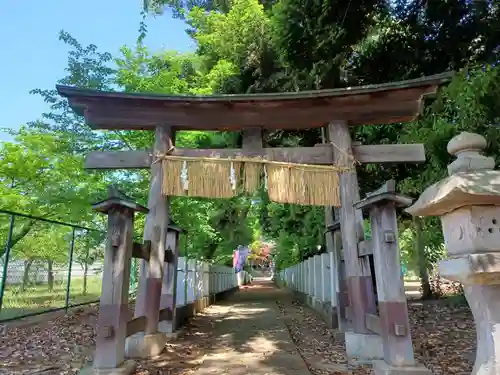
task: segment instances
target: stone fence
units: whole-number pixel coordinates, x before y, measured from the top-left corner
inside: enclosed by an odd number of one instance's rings
[[[330,327],[337,327],[337,294],[338,294],[336,269],[334,257],[334,253],[329,252],[312,257],[302,262],[280,271],[278,281],[291,290],[299,293],[303,300],[316,311],[320,313]]]

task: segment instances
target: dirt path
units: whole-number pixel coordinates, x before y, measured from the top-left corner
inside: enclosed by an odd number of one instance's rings
[[[464,304],[447,303],[443,300],[423,303],[419,301],[411,301],[408,305],[415,358],[417,362],[429,368],[434,375],[463,375],[471,373],[474,357],[476,343],[474,322],[469,308]],[[367,366],[362,366],[354,368],[347,366],[345,355],[345,343],[335,338],[338,337],[314,311],[295,301],[290,302],[285,299],[279,302],[282,312],[295,344],[307,363],[313,375],[333,375],[349,373],[356,375],[373,374],[372,369]]]
[[[292,340],[276,301],[286,298],[287,293],[274,287],[268,283],[258,282],[253,285],[243,289],[222,303],[212,306],[205,310],[204,314],[195,318],[193,322],[198,332],[186,332],[176,344],[178,348],[182,346],[186,347],[190,337],[198,336],[191,344],[197,348],[189,350],[192,354],[189,359],[194,368],[189,372],[197,375],[304,375],[310,374],[308,369]],[[161,362],[166,363],[167,357],[172,355],[167,353],[159,358],[142,364],[144,369],[151,373],[155,370],[166,370],[166,366],[158,366]],[[200,340],[204,340],[204,345],[200,345]],[[170,364],[171,371],[175,371]]]

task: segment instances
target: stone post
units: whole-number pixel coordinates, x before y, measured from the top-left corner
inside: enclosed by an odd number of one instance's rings
[[[203,285],[203,293],[204,307],[207,307],[209,304],[209,300],[210,294],[209,290],[210,280],[210,276],[209,272],[210,268],[209,264],[208,264],[204,262],[202,264]]]
[[[407,301],[404,288],[404,282],[400,262],[400,249],[398,243],[398,231],[396,207],[407,207],[412,203],[412,199],[395,193],[394,189],[389,190],[374,193],[354,205],[357,209],[369,211],[370,217],[372,238],[371,243],[373,254],[378,301],[379,317],[374,314],[369,314],[365,317],[368,328],[381,335],[383,353],[377,353],[379,347],[374,347],[374,356],[383,357],[384,360],[373,360],[374,375],[405,374],[420,375],[431,374],[427,368],[415,364],[407,306]],[[367,323],[373,321],[373,326]]]
[[[340,328],[339,324],[338,297],[339,293],[338,272],[337,261],[336,263],[335,253],[331,252],[326,254],[328,255],[327,260],[327,281],[325,282],[329,283],[327,290],[328,292],[326,296],[330,303],[332,308],[332,321],[335,321],[335,328]]]
[[[83,372],[89,374],[134,374],[136,366],[134,361],[125,361],[125,343],[127,332],[127,326],[130,316],[128,305],[128,300],[133,240],[133,224],[135,211],[148,213],[146,208],[131,201],[115,189],[109,188],[109,199],[93,205],[93,209],[108,215],[108,229],[107,242],[104,257],[104,264],[102,280],[102,289],[97,328],[96,349],[93,368]]]
[[[303,293],[304,274],[303,267],[303,262],[300,262],[298,265],[299,272],[299,276],[298,291],[301,293]]]
[[[415,216],[439,216],[441,220],[446,248],[449,258],[440,262],[438,271],[445,278],[463,283],[466,297],[474,317],[477,335],[477,347],[475,364],[472,373],[478,375],[500,375],[500,336],[498,332],[500,328],[500,172],[494,170],[495,159],[481,155],[487,144],[485,138],[477,134],[463,132],[449,141],[447,151],[458,158],[448,166],[449,176],[426,189],[414,205],[406,211]]]
[[[304,260],[302,263],[303,279],[303,283],[302,281],[303,287],[303,293],[307,296],[308,279],[307,260]]]
[[[159,320],[158,330],[166,335],[167,338],[176,338],[175,325],[176,320],[177,270],[178,266],[179,244],[179,235],[184,231],[172,222],[167,226],[164,266],[165,270],[163,276],[162,295],[161,293]]]
[[[329,253],[323,253],[320,257],[321,276],[320,281],[321,279],[320,285],[321,291],[320,291],[322,303],[329,302],[329,298],[330,278],[330,268],[329,260],[330,262],[330,257]]]
[[[303,261],[304,280],[304,293],[306,297],[307,298],[309,287],[309,274],[308,265],[308,261],[307,259]]]
[[[314,281],[313,290],[313,299],[316,301],[313,303],[319,303],[320,300],[321,302],[321,290],[322,280],[321,259],[321,255],[315,255],[312,259],[314,274],[313,283]]]
[[[302,275],[303,273],[302,282],[302,291],[306,296],[307,294],[308,277],[307,266],[307,260],[303,260],[301,264],[302,264]]]
[[[292,278],[293,290],[295,291],[297,290],[298,272],[298,266],[297,264],[293,266],[292,271]]]
[[[325,234],[327,239],[330,238],[332,249],[328,249],[330,257],[330,286],[332,313],[332,328],[337,328],[341,332],[347,331],[346,310],[348,298],[347,297],[347,286],[345,280],[345,274],[343,264],[341,257],[342,244],[340,222],[337,220],[328,225]],[[334,218],[338,220],[339,216],[338,210],[334,208]]]
[[[313,259],[312,257],[307,259],[308,277],[308,288],[307,293],[309,297],[309,300],[312,301],[314,297],[314,280],[315,276],[314,271],[314,257]]]
[[[186,289],[185,285],[186,281],[186,270],[185,272],[186,264],[186,257],[179,257],[178,262],[178,266],[176,294],[177,294],[176,299],[176,303],[178,303],[178,306],[183,306],[187,305],[186,299],[186,295],[185,291]],[[212,290],[214,285],[211,285]]]
[[[214,301],[214,297],[216,293],[216,285],[215,270],[215,266],[213,265],[209,265],[209,281],[210,279],[209,286],[209,291],[210,303],[213,303]]]

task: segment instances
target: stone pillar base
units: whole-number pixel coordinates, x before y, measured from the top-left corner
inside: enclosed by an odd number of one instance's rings
[[[331,329],[330,331],[336,342],[345,342],[345,332],[341,331],[338,329]]]
[[[79,375],[130,375],[135,374],[137,365],[136,365],[135,361],[131,360],[125,360],[119,367],[115,368],[98,368],[88,367],[84,368],[79,371]]]
[[[178,332],[173,330],[173,326],[172,321],[160,321],[158,325],[158,329],[159,333],[163,333],[165,336],[167,340],[174,340],[178,338]]]
[[[356,364],[372,363],[375,360],[383,359],[384,355],[383,350],[383,344],[381,336],[374,334],[365,334],[350,332],[345,332],[345,337],[346,355],[349,363]]]
[[[403,367],[389,365],[389,364],[382,360],[374,360],[373,363],[373,368],[375,375],[432,375],[431,371],[424,366],[417,365],[411,366],[401,366]]]
[[[131,336],[127,337],[125,350],[127,358],[140,358],[142,359],[151,358],[159,355],[163,350],[167,341],[167,338],[165,334],[160,332],[153,334],[144,334],[144,332],[139,332]]]
[[[319,298],[312,296],[310,296],[309,299],[309,306],[313,309],[317,311],[321,311],[322,306],[322,302]]]

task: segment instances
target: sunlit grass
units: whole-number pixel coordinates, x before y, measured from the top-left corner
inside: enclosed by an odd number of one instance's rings
[[[2,308],[0,312],[0,320],[13,318],[44,311],[63,307],[65,306],[67,285],[67,281],[61,282],[54,282],[52,291],[49,290],[47,283],[31,285],[22,290],[20,285],[7,285],[4,294]],[[100,275],[87,277],[87,284],[86,293],[84,293],[84,283],[82,277],[72,279],[70,285],[69,304],[74,305],[98,300],[101,294],[102,279]]]

